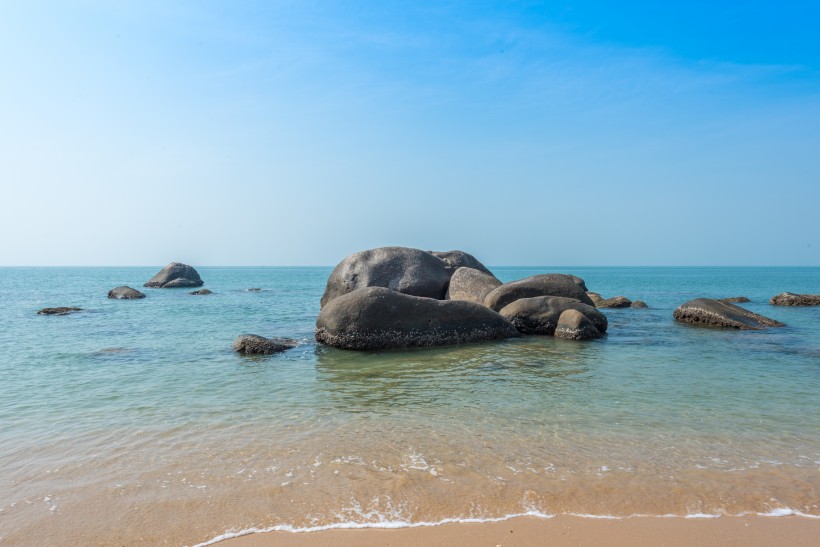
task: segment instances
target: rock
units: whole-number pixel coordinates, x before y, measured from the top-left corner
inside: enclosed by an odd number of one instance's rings
[[[719,301],[729,303],[743,303],[750,302],[750,299],[744,296],[739,296],[735,297],[732,297],[720,299],[718,299]]]
[[[564,274],[569,276],[577,285],[579,285],[584,291],[588,291],[587,287],[584,280],[581,278],[577,276],[570,274]]]
[[[166,288],[199,287],[204,284],[197,271],[191,266],[179,263],[173,262],[166,266],[144,284],[145,287],[158,288]]]
[[[600,333],[606,332],[608,325],[607,317],[590,305],[583,303],[576,299],[563,297],[539,296],[535,297],[519,299],[502,308],[500,314],[511,322],[520,333],[527,334],[535,334],[552,335],[556,330],[560,316],[567,310],[575,310],[586,316]]]
[[[489,275],[493,275],[491,271],[488,269],[472,255],[463,251],[457,250],[442,252],[429,251],[429,253],[443,261],[452,275],[458,268],[465,267],[475,269]]]
[[[632,308],[648,308],[648,306],[644,301],[638,300],[637,301],[633,301],[630,306]]]
[[[316,341],[339,348],[361,350],[435,346],[501,339],[520,336],[515,328],[499,314],[479,304],[472,302],[453,300],[438,300],[405,294],[382,287],[364,287],[334,298],[322,308],[316,322]]]
[[[602,337],[602,333],[598,330],[589,318],[579,311],[574,309],[569,309],[561,313],[555,331],[554,336],[558,338],[577,340],[597,339]]]
[[[292,348],[298,346],[298,341],[286,338],[277,338],[269,339],[261,336],[250,334],[244,334],[237,337],[232,346],[233,351],[243,354],[254,354],[267,355],[284,351]]]
[[[775,296],[770,299],[770,304],[781,306],[815,306],[820,305],[820,294],[799,294],[784,292]]]
[[[470,267],[461,267],[456,269],[451,278],[448,287],[445,299],[452,300],[468,301],[483,305],[484,299],[488,293],[503,283],[494,276]]]
[[[82,308],[76,307],[58,307],[54,308],[43,308],[36,313],[39,315],[67,315],[74,312],[78,311],[82,311]]]
[[[618,296],[611,298],[602,300],[596,303],[595,306],[597,308],[627,308],[631,306],[632,302],[627,298],[623,296]]]
[[[145,294],[144,294],[139,291],[127,286],[119,286],[109,291],[107,295],[109,299],[138,299],[145,298]]]
[[[723,327],[747,330],[760,330],[769,327],[781,327],[785,325],[777,321],[751,312],[733,304],[706,298],[698,298],[686,302],[675,310],[673,315],[676,321],[711,327]]]
[[[405,294],[444,300],[451,273],[443,261],[429,253],[421,250],[401,247],[385,247],[360,252],[350,255],[337,265],[329,277],[321,302],[322,307],[335,298],[364,287],[384,287]]]
[[[247,291],[250,292],[260,292],[264,289],[260,288],[248,288]]]
[[[208,289],[198,289],[200,290],[193,291],[188,294],[195,295],[209,295],[214,293]]]
[[[485,306],[497,311],[518,299],[540,296],[557,296],[574,298],[592,307],[593,303],[586,293],[570,276],[563,274],[543,274],[533,276],[520,280],[504,284],[491,291],[486,297],[484,302]]]
[[[598,307],[600,302],[604,301],[603,296],[598,293],[589,291],[586,292],[587,295],[593,303],[594,307]]]

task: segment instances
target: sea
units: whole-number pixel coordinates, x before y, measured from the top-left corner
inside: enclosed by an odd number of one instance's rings
[[[197,267],[212,295],[194,297],[185,289],[148,289],[141,286],[160,268],[0,268],[0,545],[203,545],[257,530],[307,531],[334,528],[422,526],[461,521],[478,522],[528,515],[545,518],[567,514],[599,518],[644,516],[703,518],[743,514],[820,516],[820,307],[776,307],[767,300],[779,292],[820,293],[820,268],[491,267],[502,282],[554,271],[582,276],[592,292],[646,301],[648,309],[603,309],[610,323],[606,338],[590,341],[566,341],[540,335],[487,343],[401,351],[359,352],[327,348],[314,341],[314,323],[330,268]],[[752,300],[741,306],[785,323],[787,327],[750,331],[698,328],[673,321],[675,307],[694,297],[724,298],[742,295]],[[233,339],[244,333],[299,339],[297,348],[271,356],[244,357],[230,351]],[[145,300],[108,300],[108,289],[125,284],[147,293]],[[84,310],[67,316],[36,315],[40,307],[77,306]]]

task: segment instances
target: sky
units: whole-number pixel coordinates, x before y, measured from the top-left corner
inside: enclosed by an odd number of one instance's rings
[[[333,265],[352,252],[391,244],[434,250],[463,249],[489,265],[673,265],[820,266],[820,2],[614,1],[569,2],[325,1],[0,1],[0,266],[162,265],[174,260],[195,265]]]

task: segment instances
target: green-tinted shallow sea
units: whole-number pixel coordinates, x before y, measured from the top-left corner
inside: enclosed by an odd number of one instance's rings
[[[768,298],[782,291],[820,293],[820,268],[491,268],[504,282],[551,270],[580,275],[595,292],[647,301],[649,309],[604,310],[610,326],[605,339],[578,343],[536,336],[485,344],[397,352],[357,353],[316,346],[313,325],[329,268],[202,268],[198,269],[213,295],[192,297],[187,290],[142,289],[142,284],[159,268],[3,268],[0,277],[0,544],[195,544],[251,528],[307,529],[340,526],[394,526],[451,519],[489,519],[524,513],[546,516],[562,513],[602,516],[820,513],[820,309],[769,306]],[[693,297],[749,296],[746,308],[786,323],[786,328],[742,332],[691,327],[673,322],[672,309]],[[302,339],[298,348],[270,357],[242,358],[229,350],[234,337],[243,332]],[[106,291],[122,283],[145,291],[148,298],[136,301],[107,300]],[[85,311],[62,317],[37,316],[38,308],[76,305]]]

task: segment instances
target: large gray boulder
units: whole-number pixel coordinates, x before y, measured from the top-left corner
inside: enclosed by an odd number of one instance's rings
[[[250,354],[267,355],[288,350],[298,345],[298,341],[286,338],[277,338],[269,339],[261,336],[250,334],[244,334],[237,337],[232,345],[232,350],[241,354]]]
[[[820,305],[820,294],[797,294],[788,292],[784,292],[775,296],[770,299],[770,304],[781,306],[815,306]]]
[[[429,253],[418,249],[399,247],[385,247],[355,253],[347,257],[335,267],[328,279],[325,291],[321,299],[321,307],[338,297],[364,287],[384,287],[403,294],[444,300],[451,273],[443,261]]]
[[[568,309],[560,315],[554,335],[554,337],[573,340],[584,340],[601,338],[602,334],[595,326],[589,318],[579,311],[574,309]]]
[[[488,269],[472,255],[463,251],[456,250],[442,252],[430,251],[430,253],[444,262],[451,274],[455,272],[458,268],[465,267],[475,269],[492,276],[492,272]]]
[[[575,275],[569,274],[564,274],[569,277],[578,285],[585,291],[588,291],[585,281],[581,278]]]
[[[777,321],[751,312],[736,305],[718,300],[705,298],[697,298],[684,303],[673,312],[674,319],[681,322],[710,327],[722,327],[746,330],[760,330],[770,327],[781,327],[785,325]]]
[[[534,334],[553,335],[557,327],[560,316],[567,310],[576,310],[588,318],[599,332],[606,332],[608,325],[607,318],[593,306],[583,303],[576,299],[563,297],[539,296],[528,298],[518,299],[501,309],[500,314],[511,322],[520,333],[527,334]]]
[[[109,299],[138,299],[145,298],[145,294],[137,290],[127,286],[120,286],[114,288],[109,291],[107,295]]]
[[[367,287],[357,289],[328,301],[321,311],[316,322],[316,341],[339,348],[362,350],[434,346],[501,339],[519,336],[515,328],[499,314],[481,305],[472,302],[448,300],[438,300],[405,294],[381,287]]]
[[[483,305],[486,295],[494,289],[502,284],[494,275],[469,267],[459,267],[453,274],[450,280],[445,298],[449,300],[455,300],[468,301]]]
[[[146,287],[157,288],[179,288],[198,287],[204,284],[198,272],[189,265],[173,262],[163,268],[147,282],[143,285]]]
[[[491,291],[485,298],[484,305],[492,309],[498,311],[516,300],[540,296],[558,296],[576,299],[591,306],[594,304],[586,293],[585,289],[575,282],[572,276],[564,274],[543,274],[533,276],[520,280],[504,284]]]

